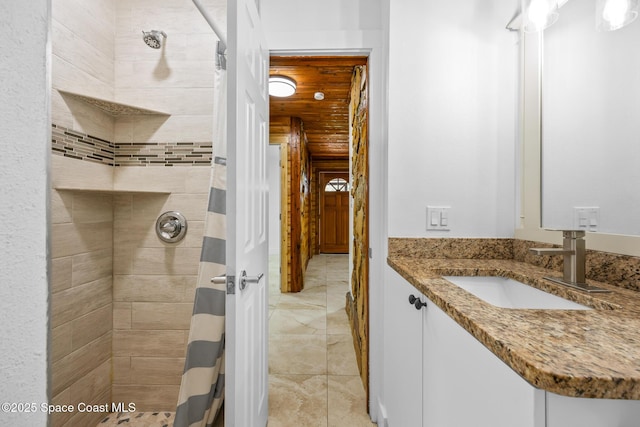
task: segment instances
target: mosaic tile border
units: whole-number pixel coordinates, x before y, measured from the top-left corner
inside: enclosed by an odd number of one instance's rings
[[[109,141],[71,130],[66,128],[52,123],[52,152],[53,154],[76,159],[90,161],[114,166],[115,154],[115,145]]]
[[[52,153],[56,155],[118,167],[125,166],[210,166],[212,159],[212,142],[172,142],[150,143],[130,143],[112,142],[63,127],[52,123]]]
[[[194,166],[199,165],[210,166],[212,158],[212,142],[178,142],[176,143],[116,143],[115,166],[146,166],[161,165],[168,166],[187,165]]]

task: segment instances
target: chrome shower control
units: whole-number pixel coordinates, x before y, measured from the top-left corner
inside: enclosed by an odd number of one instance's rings
[[[156,222],[156,233],[161,240],[168,243],[175,243],[183,239],[186,234],[187,228],[187,222],[185,217],[181,213],[174,211],[167,211],[160,215]]]

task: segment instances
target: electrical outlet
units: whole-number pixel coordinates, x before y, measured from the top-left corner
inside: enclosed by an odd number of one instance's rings
[[[427,206],[427,230],[434,230],[447,231],[451,229],[449,227],[450,223],[449,214],[450,206]]]

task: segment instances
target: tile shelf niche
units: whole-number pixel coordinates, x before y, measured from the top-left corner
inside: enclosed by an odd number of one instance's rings
[[[92,189],[82,188],[66,187],[62,187],[54,186],[54,190],[63,191],[84,192],[98,194],[96,193],[113,194],[156,194],[160,195],[164,194],[168,195],[172,193],[169,191],[143,190],[130,190],[108,189]]]
[[[72,92],[60,89],[56,89],[64,96],[67,96],[81,101],[100,109],[110,115],[116,117],[130,115],[145,115],[170,116],[170,114],[163,112],[131,105],[116,102],[108,100]]]

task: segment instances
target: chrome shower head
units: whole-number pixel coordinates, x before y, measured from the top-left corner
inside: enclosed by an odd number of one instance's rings
[[[143,39],[146,44],[150,47],[155,49],[159,49],[162,45],[162,40],[161,35],[166,39],[167,35],[164,31],[152,30],[147,32],[142,31],[143,35]]]

